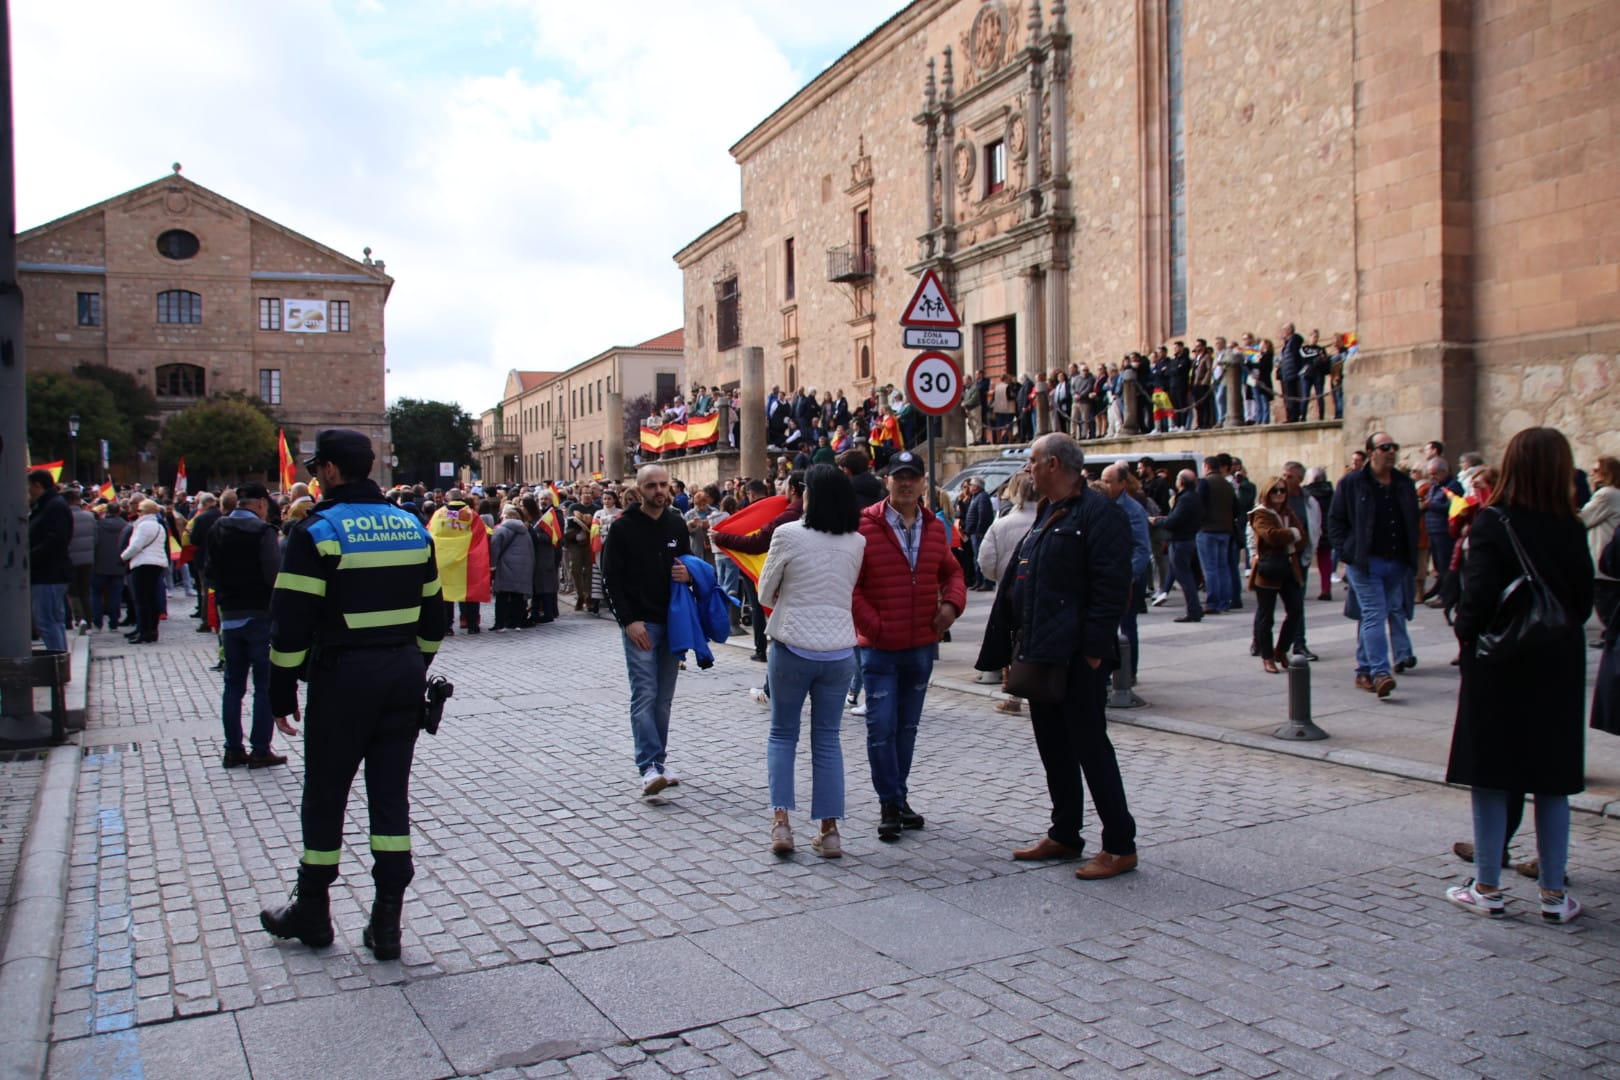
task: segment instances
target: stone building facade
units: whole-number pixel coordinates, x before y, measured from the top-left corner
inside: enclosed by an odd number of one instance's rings
[[[614,346],[560,373],[511,370],[499,405],[480,414],[482,479],[487,484],[587,479],[597,473],[617,477],[624,466],[607,459],[612,433],[624,431],[624,412],[611,410],[609,396],[617,393],[626,408],[644,396],[662,405],[686,390],[683,351],[684,330],[678,329],[633,346]]]
[[[765,348],[767,383],[860,391],[904,377],[898,320],[923,268],[939,272],[964,322],[964,367],[1024,372],[1105,359],[1161,342],[1251,333],[1276,340],[1283,323],[1359,338],[1348,385],[1345,443],[1383,426],[1406,444],[1437,437],[1495,454],[1514,430],[1533,422],[1558,423],[1584,456],[1612,447],[1620,338],[1620,139],[1620,69],[1606,58],[1620,41],[1620,4],[1534,0],[1266,3],[1261,0],[1125,0],[1043,5],[1036,0],[916,0],[885,22],[730,148],[742,174],[741,208],[681,250],[688,370],[694,383],[734,383],[744,345]]]
[[[300,435],[299,452],[311,452],[318,429],[341,425],[369,434],[378,449],[377,479],[385,479],[391,439],[386,420],[384,310],[393,281],[380,260],[350,258],[175,174],[22,233],[18,238],[19,278],[25,301],[27,363],[33,371],[68,371],[81,364],[107,365],[136,377],[153,390],[166,417],[215,392],[238,391],[263,399]],[[155,479],[156,463],[147,462],[144,479]]]

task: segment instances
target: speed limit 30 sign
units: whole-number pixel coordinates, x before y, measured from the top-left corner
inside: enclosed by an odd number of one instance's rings
[[[948,354],[936,351],[927,351],[919,354],[910,364],[905,379],[906,392],[909,399],[920,411],[932,415],[944,415],[955,409],[961,400],[962,382],[958,365]]]

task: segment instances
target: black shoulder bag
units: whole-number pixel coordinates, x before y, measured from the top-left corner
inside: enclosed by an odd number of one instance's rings
[[[1474,655],[1477,661],[1493,665],[1510,663],[1525,653],[1546,646],[1568,631],[1569,619],[1562,605],[1549,589],[1531,562],[1506,513],[1497,510],[1521,567],[1521,573],[1501,591],[1495,614],[1475,642]]]

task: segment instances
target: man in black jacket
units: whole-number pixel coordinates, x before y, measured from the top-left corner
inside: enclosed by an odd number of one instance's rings
[[[1014,852],[1017,860],[1074,859],[1082,854],[1083,786],[1088,787],[1102,827],[1101,850],[1075,871],[1085,881],[1111,877],[1136,868],[1135,824],[1129,810],[1115,753],[1106,731],[1105,704],[1109,671],[1118,666],[1117,634],[1131,584],[1132,535],[1126,512],[1105,495],[1088,489],[1080,444],[1064,434],[1049,434],[1034,442],[1027,467],[1042,501],[1035,524],[1016,556],[1015,571],[1003,575],[976,668],[996,671],[1015,660],[1063,668],[1065,684],[1061,700],[1030,702],[1032,724],[1052,803],[1051,827],[1043,838]]]
[[[1326,529],[1339,558],[1346,564],[1348,581],[1361,611],[1357,650],[1356,686],[1385,698],[1397,687],[1392,672],[1402,672],[1417,664],[1407,629],[1407,599],[1411,594],[1419,556],[1419,515],[1415,482],[1394,464],[1400,448],[1386,432],[1373,432],[1366,440],[1367,465],[1341,478],[1330,507]]]
[[[631,689],[631,722],[637,770],[641,777],[643,796],[652,796],[678,780],[665,764],[671,707],[679,670],[679,657],[666,647],[666,632],[672,583],[687,583],[691,576],[678,557],[691,554],[689,534],[683,519],[672,510],[669,473],[660,465],[643,465],[635,480],[642,499],[612,524],[601,558],[604,587],[612,610],[622,629],[623,645]]]
[[[194,615],[201,620],[197,632],[211,632],[207,619],[207,590],[212,584],[208,577],[208,540],[209,532],[222,515],[218,499],[212,493],[204,492],[198,498],[199,509],[189,524],[189,542],[196,549],[191,565],[198,589],[198,604]]]
[[[1195,565],[1198,556],[1197,541],[1205,512],[1204,503],[1198,491],[1198,480],[1191,470],[1182,470],[1178,476],[1178,496],[1170,515],[1153,518],[1153,523],[1167,529],[1173,579],[1180,585],[1186,599],[1186,614],[1173,620],[1179,623],[1201,622],[1203,612],[1199,597]]]
[[[66,598],[73,571],[69,547],[73,531],[73,516],[51,473],[43,468],[28,473],[27,484],[31,507],[28,519],[30,556],[29,567],[30,594],[33,624],[45,648],[53,651],[66,652]]]
[[[277,531],[267,524],[269,497],[264,485],[251,481],[237,486],[237,507],[229,516],[216,516],[205,536],[210,584],[215,590],[221,629],[225,667],[222,709],[225,743],[222,765],[227,769],[245,765],[254,768],[285,764],[287,758],[271,751],[274,727],[270,704],[270,601],[281,559]],[[241,712],[250,670],[254,688],[249,748],[244,748]]]
[[[970,488],[971,493],[963,524],[963,530],[971,546],[973,571],[975,579],[971,587],[976,591],[991,591],[994,586],[987,581],[978,565],[978,556],[983,540],[995,518],[995,512],[989,495],[985,490],[982,480],[971,478],[964,483]]]

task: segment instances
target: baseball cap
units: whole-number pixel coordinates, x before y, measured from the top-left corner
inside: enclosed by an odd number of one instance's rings
[[[370,439],[360,432],[351,429],[333,428],[320,431],[317,435],[315,453],[304,463],[306,468],[312,470],[318,463],[325,462],[337,465],[347,476],[369,472],[374,460],[374,453]]]
[[[238,484],[235,488],[238,500],[257,499],[269,499],[268,491],[263,484],[253,481],[249,481]]]
[[[926,475],[926,470],[921,460],[914,454],[908,451],[903,451],[892,456],[885,470],[885,475],[891,476],[902,472],[909,471],[919,476]]]

